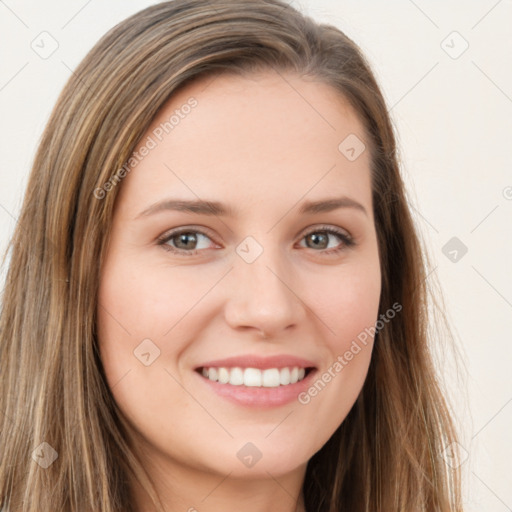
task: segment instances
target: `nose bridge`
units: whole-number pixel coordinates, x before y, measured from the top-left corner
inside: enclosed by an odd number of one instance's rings
[[[234,261],[234,266],[231,278],[234,282],[233,291],[229,297],[226,312],[226,319],[232,327],[251,327],[274,335],[299,321],[302,305],[300,300],[293,291],[293,274],[287,266],[286,255],[276,246],[267,241],[264,246],[252,237],[248,237],[237,246]]]

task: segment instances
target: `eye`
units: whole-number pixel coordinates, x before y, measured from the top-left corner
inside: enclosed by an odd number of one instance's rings
[[[331,227],[323,226],[307,233],[302,240],[306,240],[306,248],[320,249],[327,254],[333,254],[355,245],[354,240],[345,232],[339,229]],[[337,238],[342,242],[337,244],[336,243],[332,244],[330,242],[333,238]]]
[[[158,240],[158,245],[167,251],[188,256],[196,255],[199,251],[210,248],[208,240],[212,241],[211,237],[205,233],[199,230],[191,228],[180,228],[164,234]],[[305,234],[301,240],[306,240],[306,245],[300,246],[313,249],[320,249],[316,252],[321,252],[327,254],[335,254],[356,244],[349,234],[342,230],[328,226],[321,226]],[[338,244],[330,242],[336,238],[338,239]]]
[[[182,253],[188,255],[195,255],[201,249],[208,249],[208,244],[203,241],[212,239],[206,234],[195,229],[188,228],[186,229],[179,229],[165,234],[160,238],[158,240],[158,245],[162,246],[163,249],[174,253]]]

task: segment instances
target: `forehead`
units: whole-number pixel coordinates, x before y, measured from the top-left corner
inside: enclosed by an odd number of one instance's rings
[[[369,207],[371,203],[370,158],[367,138],[361,122],[352,107],[338,91],[317,79],[301,77],[294,74],[269,71],[242,76],[229,74],[201,77],[179,89],[161,109],[143,138],[138,149],[146,145],[152,147],[129,174],[123,184],[122,196],[133,202],[147,202],[173,192],[189,199],[212,196],[227,203],[238,203],[237,208],[260,201],[295,202],[305,195],[311,200],[327,195],[354,195]],[[358,158],[346,158],[347,139],[357,152],[362,151]]]

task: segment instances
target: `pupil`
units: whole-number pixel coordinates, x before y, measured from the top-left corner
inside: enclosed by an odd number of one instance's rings
[[[184,248],[187,248],[191,245],[186,243],[188,242],[190,238],[195,239],[195,235],[192,233],[184,233],[178,236],[179,242],[178,240],[178,245],[183,244]],[[191,241],[194,242],[195,240]]]
[[[315,233],[310,235],[310,239],[313,241],[314,247],[318,247],[320,244],[324,249],[326,246],[327,238],[328,237],[324,234],[319,235]]]

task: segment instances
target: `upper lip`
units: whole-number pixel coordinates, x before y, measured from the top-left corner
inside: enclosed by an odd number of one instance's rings
[[[306,359],[289,355],[279,355],[262,357],[254,355],[246,355],[242,356],[238,356],[206,362],[196,368],[196,369],[213,367],[223,367],[227,368],[236,367],[264,369],[290,367],[309,368],[314,368],[315,364],[311,361]]]

